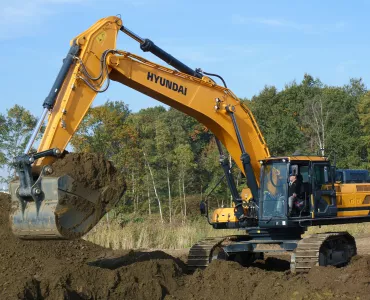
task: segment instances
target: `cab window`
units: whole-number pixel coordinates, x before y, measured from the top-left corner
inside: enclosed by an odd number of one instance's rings
[[[330,173],[328,170],[328,166],[326,165],[314,165],[313,176],[313,178],[316,189],[321,189],[321,186],[330,182]]]
[[[302,177],[302,182],[304,183],[308,183],[309,181],[309,167],[307,166],[300,166],[300,174]]]

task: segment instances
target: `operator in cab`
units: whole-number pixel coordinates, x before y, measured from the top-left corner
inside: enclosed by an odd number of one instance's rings
[[[288,204],[289,210],[288,215],[291,216],[293,211],[293,206],[295,202],[297,202],[298,199],[300,194],[301,188],[301,184],[300,180],[297,179],[298,176],[294,173],[292,174],[290,174],[289,183],[289,193]]]

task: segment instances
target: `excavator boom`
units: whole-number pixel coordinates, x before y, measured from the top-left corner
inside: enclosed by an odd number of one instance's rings
[[[259,160],[269,157],[269,152],[262,135],[253,116],[247,107],[228,89],[217,85],[206,77],[200,78],[153,63],[139,56],[123,51],[115,50],[116,36],[120,28],[121,20],[115,16],[101,20],[89,29],[71,41],[71,45],[81,43],[80,47],[81,51],[63,83],[62,89],[57,98],[39,147],[38,152],[54,148],[64,150],[78,127],[98,92],[103,92],[102,87],[106,79],[112,79],[179,110],[193,117],[206,126],[220,139],[242,171],[244,171],[240,161],[241,152],[232,122],[225,107],[233,108],[244,144],[248,149],[256,179],[259,180]],[[41,159],[36,162],[36,165],[44,165],[45,161]],[[83,70],[87,70],[90,76],[86,78]],[[193,75],[198,74],[193,71]]]
[[[206,126],[223,144],[246,177],[253,196],[257,200],[257,191],[259,184],[260,161],[270,156],[262,135],[251,112],[228,88],[219,86],[209,77],[203,76],[202,72],[193,70],[163,50],[147,39],[142,39],[122,25],[121,19],[117,17],[108,17],[101,20],[72,40],[70,50],[51,90],[43,105],[44,111],[23,156],[17,158],[20,180],[11,184],[12,199],[14,206],[12,220],[14,233],[23,238],[67,238],[82,236],[95,225],[106,211],[97,214],[95,209],[88,210],[90,215],[78,214],[73,205],[65,206],[60,199],[71,194],[81,201],[90,202],[93,208],[99,207],[99,194],[82,188],[77,178],[63,177],[44,177],[49,165],[64,151],[98,93],[104,92],[109,86],[110,80],[119,82],[193,117]],[[120,30],[139,42],[142,50],[151,52],[176,69],[171,69],[149,61],[137,55],[115,49],[117,35]],[[49,119],[35,156],[28,153],[47,113]],[[33,182],[30,173],[39,173],[39,178]],[[239,206],[241,216],[244,210]],[[120,199],[112,199],[113,204]]]

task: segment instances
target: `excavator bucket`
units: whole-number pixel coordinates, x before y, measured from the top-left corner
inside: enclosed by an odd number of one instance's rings
[[[40,193],[42,194],[41,201],[36,201],[19,197],[17,191],[20,185],[18,180],[11,182],[10,187],[12,206],[11,221],[13,233],[20,238],[25,239],[71,239],[80,237],[87,233],[91,228],[95,226],[104,215],[119,199],[114,199],[107,205],[100,200],[108,197],[104,194],[109,192],[109,188],[94,190],[87,188],[84,185],[68,175],[58,177],[42,177]]]
[[[39,173],[32,172],[31,165],[35,158],[52,153],[57,153],[56,148],[30,156],[24,155],[16,158],[16,165],[18,178],[10,183],[10,188],[12,207],[10,218],[13,233],[18,237],[24,239],[71,239],[78,238],[90,231],[109,210],[117,204],[126,189],[126,184],[124,179],[110,161],[106,160],[102,154],[90,153],[68,153],[58,157],[49,165],[45,165]]]

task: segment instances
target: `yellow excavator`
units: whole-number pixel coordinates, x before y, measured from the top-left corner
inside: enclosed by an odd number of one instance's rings
[[[71,41],[71,46],[53,86],[43,105],[43,112],[23,154],[14,159],[19,178],[10,184],[12,203],[11,223],[14,234],[23,239],[50,239],[80,237],[89,231],[105,213],[93,211],[100,200],[96,193],[80,185],[78,179],[67,176],[53,177],[50,164],[59,159],[89,108],[97,94],[107,90],[110,80],[116,81],[149,96],[194,118],[204,125],[214,134],[220,154],[220,160],[233,200],[233,206],[228,208],[218,208],[208,217],[210,225],[217,229],[238,229],[245,234],[230,237],[206,239],[197,243],[190,249],[188,263],[190,268],[206,267],[213,259],[223,259],[234,260],[246,265],[269,252],[291,252],[291,271],[296,272],[305,272],[315,265],[345,265],[356,252],[355,239],[346,232],[331,232],[302,237],[309,226],[370,222],[370,184],[363,183],[354,184],[335,182],[335,169],[326,157],[298,155],[294,156],[272,157],[251,111],[227,87],[221,76],[192,69],[159,47],[149,39],[143,39],[123,25],[120,17],[108,17],[100,20]],[[116,40],[119,30],[138,42],[143,52],[150,52],[174,68],[165,67],[128,52],[116,49]],[[240,195],[237,190],[228,161],[223,152],[222,143],[246,178],[247,186]],[[68,194],[74,196],[76,207],[80,200],[91,204],[92,209],[84,213],[61,200]],[[294,175],[300,182],[300,190],[295,192],[294,208],[290,202],[292,192],[289,177]],[[29,153],[46,118],[47,124],[36,153]],[[215,75],[223,82],[223,86],[218,85],[214,79]],[[120,199],[111,199],[112,204]]]

